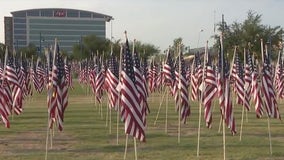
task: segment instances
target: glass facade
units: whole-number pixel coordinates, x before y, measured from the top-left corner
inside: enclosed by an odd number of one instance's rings
[[[42,46],[42,52],[44,47],[48,47],[50,45],[54,45],[54,39],[57,38],[59,42],[60,49],[71,53],[74,44],[78,44],[82,37],[89,35],[95,35],[102,38],[105,38],[106,32],[106,21],[112,20],[112,17],[105,15],[93,12],[71,9],[62,9],[54,8],[56,9],[49,8],[51,9],[36,9],[21,11],[12,12],[13,18],[13,41],[14,47],[25,47],[31,43],[35,44],[38,47]]]

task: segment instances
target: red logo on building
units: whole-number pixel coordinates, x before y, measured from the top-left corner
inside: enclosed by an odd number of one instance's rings
[[[54,17],[65,17],[66,15],[66,11],[64,10],[56,10],[58,11],[54,11]]]

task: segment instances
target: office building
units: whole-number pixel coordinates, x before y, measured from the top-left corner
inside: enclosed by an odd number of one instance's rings
[[[96,35],[97,37],[106,38],[106,23],[111,21],[113,19],[111,16],[94,12],[82,10],[73,9],[57,8],[46,8],[42,9],[35,9],[23,10],[11,12],[12,17],[4,17],[5,31],[5,44],[10,47],[12,46],[17,49],[28,46],[30,44],[35,44],[41,54],[43,48],[53,44],[56,37],[59,41],[60,49],[71,53],[74,44],[80,43],[83,37],[89,35]]]

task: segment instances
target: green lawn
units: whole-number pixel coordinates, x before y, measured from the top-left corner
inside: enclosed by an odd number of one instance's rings
[[[106,104],[104,99],[102,115],[100,114],[98,102],[95,107],[94,99],[90,94],[86,94],[86,89],[75,83],[75,89],[69,91],[69,105],[65,112],[64,127],[63,132],[54,131],[54,136],[52,140],[52,149],[50,146],[51,142],[49,140],[48,160],[118,160],[123,159],[124,154],[125,140],[124,127],[122,123],[119,124],[119,143],[117,146],[116,133],[116,112],[112,110],[111,134],[110,132],[109,123],[106,127]],[[161,94],[156,93],[149,98],[151,112],[147,119],[146,143],[137,142],[138,160],[145,160],[151,159],[160,160],[166,160],[217,159],[223,159],[223,138],[222,133],[218,133],[220,116],[219,107],[216,103],[213,115],[213,124],[211,129],[206,128],[203,117],[201,124],[200,147],[200,155],[198,159],[196,155],[197,147],[198,115],[198,107],[197,103],[191,103],[191,115],[186,124],[181,124],[181,136],[180,143],[177,142],[178,124],[178,115],[175,111],[173,104],[173,99],[169,97],[168,126],[168,132],[165,134],[165,102],[163,103],[156,126],[154,124],[161,99]],[[21,115],[10,117],[11,128],[7,129],[2,125],[0,128],[0,160],[37,160],[44,159],[45,155],[47,128],[47,115],[46,92],[40,95],[36,94],[31,98],[25,100],[24,112]],[[283,123],[279,120],[271,119],[271,130],[273,154],[270,156],[267,122],[267,118],[255,119],[254,106],[252,106],[251,111],[247,113],[247,120],[244,121],[242,141],[240,141],[239,135],[241,119],[241,107],[235,105],[234,112],[236,120],[238,133],[234,136],[231,135],[230,130],[226,128],[226,159],[241,159],[246,160],[257,159],[261,160],[266,159],[284,159],[284,128]],[[129,136],[127,158],[130,160],[134,159],[134,153],[133,138]],[[280,112],[284,113],[283,102],[279,104]]]

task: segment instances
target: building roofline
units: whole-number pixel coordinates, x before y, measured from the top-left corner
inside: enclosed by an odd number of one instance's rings
[[[112,16],[96,12],[85,10],[78,9],[68,8],[34,8],[32,9],[28,9],[15,11],[9,12],[13,15],[14,13],[21,12],[25,12],[35,10],[70,10],[81,11],[88,12],[90,13],[99,15],[105,18],[108,23],[110,20],[114,20],[114,18]]]

